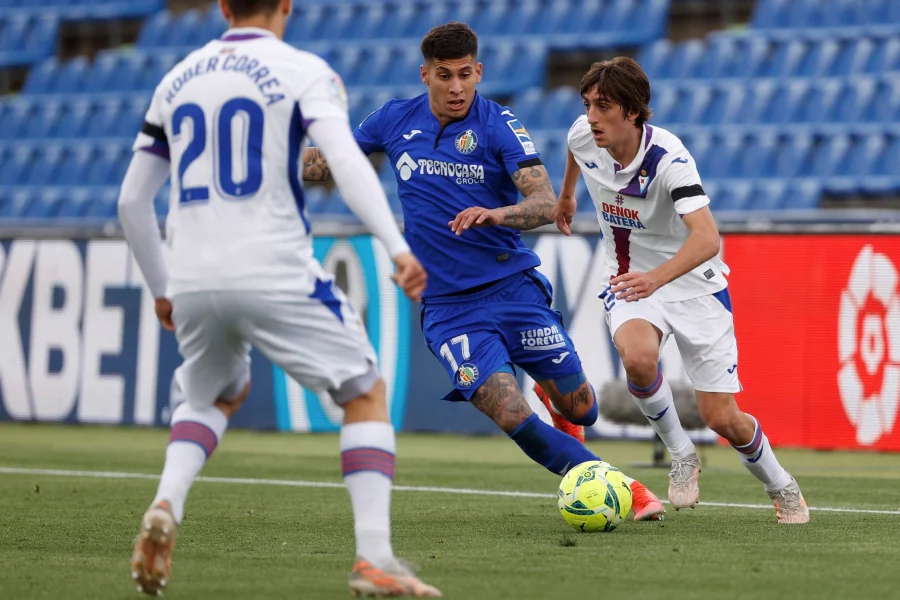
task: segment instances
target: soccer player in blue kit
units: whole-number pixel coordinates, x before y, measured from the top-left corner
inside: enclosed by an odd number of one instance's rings
[[[422,298],[421,322],[426,343],[445,368],[455,387],[444,399],[469,402],[493,420],[533,460],[559,476],[583,462],[599,459],[577,439],[547,424],[534,414],[516,381],[513,364],[529,372],[565,419],[578,425],[592,425],[599,416],[595,392],[583,373],[581,362],[557,312],[551,308],[552,287],[538,270],[541,259],[522,242],[519,232],[552,223],[557,199],[539,154],[527,132],[510,109],[477,95],[476,86],[482,75],[482,64],[477,61],[478,40],[474,31],[464,23],[451,22],[434,28],[423,38],[421,78],[429,91],[412,99],[393,99],[367,117],[353,134],[364,153],[384,152],[394,166],[404,218],[406,240],[430,277]],[[659,518],[665,510],[659,500],[639,482],[631,480],[635,521]],[[315,147],[304,152],[304,180],[326,180],[330,167]]]

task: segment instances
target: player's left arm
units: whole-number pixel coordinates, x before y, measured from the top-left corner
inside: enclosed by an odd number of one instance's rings
[[[471,227],[501,226],[521,230],[530,230],[554,222],[553,216],[556,205],[556,196],[551,184],[545,167],[539,163],[521,168],[511,175],[513,182],[524,197],[518,204],[491,209],[480,207],[470,207],[459,213],[454,220],[449,223],[451,230],[458,235]]]
[[[650,296],[659,288],[689,272],[718,254],[720,246],[720,238],[717,226],[709,207],[709,200],[703,189],[694,163],[688,152],[684,150],[666,159],[672,161],[662,174],[662,179],[658,184],[666,185],[676,210],[689,230],[689,237],[675,255],[655,269],[647,273],[630,272],[612,279],[612,291],[619,300],[634,301]]]

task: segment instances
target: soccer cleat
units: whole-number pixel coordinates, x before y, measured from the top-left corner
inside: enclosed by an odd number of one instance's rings
[[[669,476],[668,500],[676,510],[683,508],[693,508],[699,501],[700,494],[698,481],[701,468],[699,456],[695,453],[681,459],[672,459],[672,465]]]
[[[665,510],[661,502],[651,491],[638,481],[634,480],[630,485],[632,493],[632,508],[634,515],[633,519],[636,521],[651,521],[662,520]]]
[[[569,421],[563,416],[557,413],[549,397],[543,390],[539,384],[535,383],[533,388],[538,397],[547,409],[551,416],[554,428],[571,436],[583,444],[585,440],[584,426],[574,424]]]
[[[151,506],[144,515],[131,560],[131,569],[132,577],[138,584],[138,591],[151,595],[161,595],[167,584],[171,571],[171,557],[175,542],[178,527],[168,502],[163,500]]]
[[[804,524],[809,522],[809,510],[804,498],[796,481],[792,478],[790,483],[780,490],[773,492],[767,492],[773,503],[775,510],[778,523],[789,524]]]
[[[364,559],[358,558],[350,574],[349,585],[352,595],[359,597],[442,597],[442,593],[434,587],[424,583],[413,574],[409,568],[397,560],[388,568],[382,570],[375,567]]]

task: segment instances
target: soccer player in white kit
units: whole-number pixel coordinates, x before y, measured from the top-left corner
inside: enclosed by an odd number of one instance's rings
[[[322,59],[282,42],[292,0],[220,0],[220,7],[230,26],[226,34],[187,56],[166,75],[156,89],[122,187],[118,206],[125,234],[156,303],[156,312],[163,326],[175,332],[184,361],[175,374],[176,393],[185,399],[172,412],[170,441],[158,491],[142,522],[130,567],[141,592],[160,593],[169,579],[171,556],[189,488],[226,431],[227,424],[249,392],[249,354],[251,343],[309,390],[328,394],[345,412],[340,442],[343,476],[350,495],[355,524],[356,560],[348,581],[354,595],[436,597],[441,592],[417,579],[393,554],[390,536],[390,499],[395,460],[395,437],[374,352],[358,315],[314,257],[300,179],[302,148],[308,135],[327,158],[333,177],[347,203],[383,244],[396,265],[395,282],[415,301],[424,289],[427,275],[399,232],[374,169],[358,147],[348,123],[346,95],[341,80]],[[153,198],[171,176],[170,208],[166,224],[166,261],[153,209]]]
[[[718,257],[720,239],[694,160],[676,135],[649,124],[650,82],[640,66],[632,58],[620,57],[594,64],[582,80],[581,90],[587,114],[576,120],[568,134],[568,158],[556,215],[558,228],[568,235],[576,206],[576,186],[579,174],[583,175],[597,211],[603,237],[601,245],[611,283],[601,293],[611,334],[624,363],[630,392],[673,457],[668,496],[675,509],[695,506],[699,500],[700,460],[674,409],[672,392],[658,368],[660,350],[670,336],[674,336],[696,392],[699,411],[706,425],[730,442],[749,471],[761,481],[772,500],[779,523],[807,523],[809,511],[796,481],[778,462],[757,419],[739,410],[733,395],[742,389],[737,375],[738,355],[726,278],[728,268]]]

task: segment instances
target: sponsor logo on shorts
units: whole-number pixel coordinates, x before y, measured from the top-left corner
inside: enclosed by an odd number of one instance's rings
[[[530,351],[539,351],[552,350],[566,347],[566,342],[563,334],[556,325],[549,327],[543,327],[521,331],[520,333],[522,349]]]
[[[464,387],[469,387],[477,381],[479,374],[477,367],[470,363],[464,363],[457,369],[457,377],[459,384]]]
[[[709,269],[703,273],[704,277],[708,280],[712,279],[715,275],[714,271],[711,269]]]

